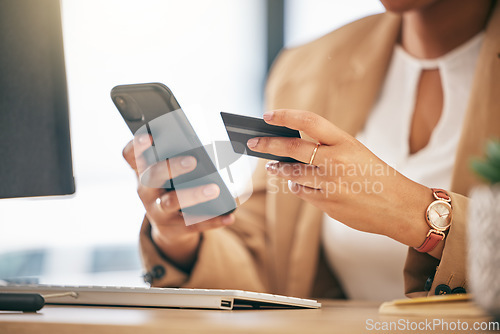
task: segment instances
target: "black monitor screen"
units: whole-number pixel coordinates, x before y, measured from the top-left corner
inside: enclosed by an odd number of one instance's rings
[[[62,34],[60,4],[58,0],[0,0],[0,198],[73,194],[75,190],[72,168],[67,92]]]

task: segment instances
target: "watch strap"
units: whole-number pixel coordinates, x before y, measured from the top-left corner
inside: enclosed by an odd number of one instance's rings
[[[428,233],[426,238],[422,244],[422,245],[417,248],[415,248],[418,252],[427,253],[431,251],[438,245],[440,241],[444,240],[445,236],[446,235],[442,232],[434,230],[430,230]]]
[[[433,195],[436,200],[441,200],[451,203],[451,198],[447,192],[445,190],[437,188],[431,188]]]

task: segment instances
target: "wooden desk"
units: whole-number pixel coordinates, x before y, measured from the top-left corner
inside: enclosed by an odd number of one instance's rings
[[[398,321],[400,319],[417,322],[426,320],[422,317],[398,316],[383,316],[378,314],[379,303],[344,301],[323,301],[323,308],[315,310],[297,309],[239,310],[228,311],[216,310],[169,309],[90,307],[46,306],[37,313],[26,314],[11,312],[0,312],[0,334],[47,333],[55,334],[62,333],[78,334],[83,333],[99,334],[104,333],[142,334],[157,333],[165,334],[172,333],[232,333],[330,333],[387,333],[391,331],[367,330],[367,321],[380,322]],[[459,318],[470,326],[477,321],[492,321],[485,317]],[[479,333],[482,331],[444,331],[438,330],[438,333]],[[423,333],[427,331],[392,331],[400,333]],[[447,321],[457,321],[457,318],[446,318]],[[432,317],[426,319],[432,322]]]

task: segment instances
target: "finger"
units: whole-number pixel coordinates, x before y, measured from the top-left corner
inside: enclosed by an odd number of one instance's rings
[[[231,225],[235,222],[235,218],[234,214],[230,214],[214,217],[195,224],[186,226],[185,221],[186,218],[192,218],[185,215],[173,214],[171,215],[164,215],[164,219],[157,219],[155,223],[156,227],[163,230],[162,233],[166,233],[170,235],[178,235],[183,234],[187,232],[191,233],[198,232],[203,232],[208,230],[222,227],[226,226]]]
[[[219,196],[220,190],[216,184],[210,184],[197,187],[172,191],[161,195],[157,201],[155,198],[156,209],[160,211],[171,213],[176,212],[182,209],[215,199]]]
[[[247,146],[253,151],[272,154],[277,156],[290,157],[307,164],[311,163],[317,166],[321,164],[326,157],[323,151],[329,146],[320,146],[316,149],[317,144],[300,138],[272,137],[257,137],[251,139],[247,142]]]
[[[135,156],[134,151],[133,142],[132,140],[127,143],[122,152],[122,154],[127,163],[129,164],[132,169],[137,170],[137,168],[135,160]]]
[[[324,178],[321,175],[323,172],[314,166],[301,164],[282,163],[275,161],[266,163],[266,169],[270,175],[272,175],[287,179],[293,182],[310,188],[319,189],[322,187]]]
[[[144,186],[140,181],[138,184],[137,192],[147,211],[156,210],[153,206],[158,198],[165,193],[165,190],[161,188],[153,188]]]
[[[326,191],[323,189],[316,189],[301,185],[290,180],[288,182],[288,187],[291,192],[298,197],[311,202],[323,202],[325,199],[325,195]]]
[[[195,158],[191,156],[181,156],[172,158],[165,161],[161,161],[151,166],[141,173],[140,177],[140,181],[144,186],[159,188],[164,186],[165,182],[183,174],[189,173],[196,168],[197,162]]]
[[[301,131],[305,133],[312,138],[316,140],[321,144],[334,145],[342,140],[346,135],[346,133],[324,118],[312,112],[299,110],[281,109],[267,112],[263,115],[264,120],[269,124],[280,126],[283,126]]]
[[[122,152],[123,156],[127,162],[133,169],[137,171],[137,157],[141,156],[146,149],[151,146],[151,139],[149,135],[141,135],[139,136],[135,136],[133,140],[127,143],[125,147]]]
[[[186,227],[187,230],[191,232],[204,232],[209,230],[226,226],[233,224],[235,220],[235,217],[232,213],[227,215],[215,217],[205,221],[195,224],[187,226]]]
[[[141,134],[139,135],[135,135],[133,140],[134,148],[134,154],[136,162],[137,172],[140,173],[147,169],[152,163],[151,158],[155,156],[155,149],[153,146],[153,142],[152,137],[148,134]],[[149,160],[146,156],[146,153],[148,153],[150,157]]]
[[[134,150],[135,150],[136,155],[140,155],[147,149],[152,145],[152,139],[150,135],[148,134],[142,134],[138,135],[135,135],[133,139]]]
[[[300,198],[310,203],[324,212],[334,212],[338,209],[341,204],[334,198],[337,196],[337,192],[341,192],[334,183],[328,184],[322,189],[314,189],[289,181],[288,183],[288,187],[291,193]]]

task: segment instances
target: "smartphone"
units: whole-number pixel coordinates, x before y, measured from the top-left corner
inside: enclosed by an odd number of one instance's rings
[[[152,146],[142,154],[148,166],[178,156],[194,156],[197,161],[197,167],[192,171],[174,178],[159,186],[168,191],[190,188],[213,183],[217,184],[220,189],[218,198],[189,207],[183,207],[182,199],[178,197],[181,208],[181,212],[198,216],[214,217],[232,212],[236,207],[236,202],[219,173],[210,156],[198,137],[170,89],[161,83],[147,83],[141,84],[121,85],[114,87],[111,92],[111,97],[113,102],[128,126],[134,135],[149,134],[152,139]]]

